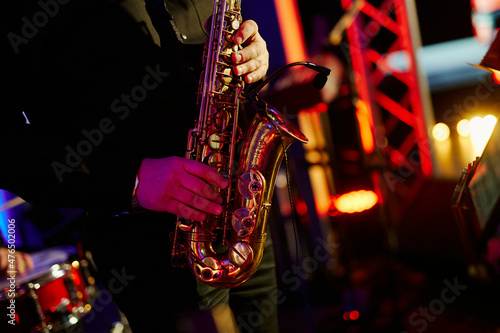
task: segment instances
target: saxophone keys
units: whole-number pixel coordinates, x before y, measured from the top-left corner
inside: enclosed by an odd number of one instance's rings
[[[222,80],[226,85],[231,83],[233,79],[232,71],[230,67],[226,67],[222,72]]]
[[[235,30],[238,30],[240,27],[240,23],[238,19],[233,19],[231,23],[231,27]]]
[[[218,133],[214,133],[210,135],[208,139],[208,143],[209,147],[213,150],[219,150],[223,147],[223,143],[224,143],[221,137]]]
[[[248,208],[245,207],[237,209],[233,214],[232,219],[232,226],[238,237],[245,237],[251,234],[255,227],[255,221],[254,214],[252,214]]]
[[[242,267],[246,266],[252,262],[253,258],[253,252],[252,248],[248,243],[244,242],[239,242],[234,244],[229,251],[229,259],[235,266]]]
[[[246,199],[251,199],[257,194],[261,193],[264,187],[262,179],[260,174],[251,171],[246,173],[239,177],[238,186],[239,193]]]
[[[238,190],[242,197],[246,199],[252,199],[254,195],[252,191],[250,190],[249,186],[252,181],[250,172],[247,172],[239,177],[238,182]]]
[[[256,193],[260,193],[262,190],[263,185],[262,184],[260,181],[256,181],[254,180],[249,184],[249,188],[251,192]]]
[[[218,152],[214,152],[209,155],[206,158],[204,162],[208,165],[216,169],[218,169],[223,168],[225,159],[223,154]]]
[[[225,110],[221,110],[218,112],[217,113],[213,122],[215,127],[220,130],[223,129],[227,128],[226,127],[230,122],[231,118],[231,114],[227,113],[229,112]]]
[[[202,281],[207,282],[214,282],[218,280],[222,277],[223,273],[222,267],[219,261],[211,257],[207,257],[202,260],[203,266],[199,264],[194,264],[194,270],[196,274]]]

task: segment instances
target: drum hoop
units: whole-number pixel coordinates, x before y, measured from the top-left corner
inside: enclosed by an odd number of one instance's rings
[[[38,284],[42,287],[53,281],[63,278],[63,279],[68,277],[68,274],[71,274],[71,266],[68,268],[64,268],[61,266],[70,265],[66,263],[61,264],[55,264],[60,266],[60,268],[55,269],[53,265],[49,270],[36,277],[30,280],[20,283],[16,283],[15,288],[15,298],[21,297],[23,295],[30,292],[28,291],[32,288],[35,291],[40,288],[36,288],[36,284]],[[7,296],[11,292],[10,287],[4,289],[0,291],[0,301],[10,299],[12,298]],[[58,276],[53,276],[55,271],[61,272],[62,274]]]

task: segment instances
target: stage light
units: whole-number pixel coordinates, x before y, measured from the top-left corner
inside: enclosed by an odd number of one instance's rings
[[[304,61],[308,58],[306,52],[306,46],[301,19],[296,1],[282,0],[276,0],[274,1],[280,29],[286,61],[290,63],[298,61]]]
[[[497,121],[496,116],[488,115],[483,118],[479,117],[475,117],[470,120],[470,124],[469,126],[471,139],[476,155],[481,155],[483,151],[485,146],[488,141],[495,126]]]
[[[370,209],[375,206],[378,202],[378,198],[376,194],[372,191],[362,190],[347,193],[333,198],[332,206],[334,206],[334,209],[330,209],[331,212],[330,215],[335,215],[338,213],[349,213],[347,214],[358,213]]]
[[[459,121],[456,128],[459,135],[463,137],[467,137],[470,136],[470,121],[467,119],[463,119]]]
[[[360,136],[363,149],[367,154],[373,153],[374,149],[374,141],[372,129],[372,124],[370,112],[368,105],[361,100],[356,101],[356,115],[358,122],[360,132]]]
[[[76,316],[71,315],[67,317],[69,317],[69,322],[74,325],[74,324],[78,323],[78,318],[74,317]]]
[[[471,134],[471,135],[479,133],[482,131],[483,119],[484,118],[479,117],[475,117],[470,120],[469,127]]]
[[[492,72],[492,78],[493,82],[497,83],[495,84],[500,84],[500,73],[496,70]]]
[[[449,138],[450,134],[450,130],[448,126],[446,124],[442,123],[438,123],[433,127],[432,131],[432,135],[435,140],[441,142],[445,141]]]
[[[330,207],[330,199],[329,201],[330,194],[327,183],[326,172],[322,166],[314,165],[309,168],[309,176],[311,181],[311,185],[314,195],[316,207],[319,216],[328,216],[329,211]]]
[[[497,119],[495,116],[492,115],[488,115],[483,118],[485,125],[487,129],[490,133],[490,135],[496,125]]]

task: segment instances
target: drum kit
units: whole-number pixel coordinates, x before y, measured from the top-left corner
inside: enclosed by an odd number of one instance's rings
[[[26,273],[13,276],[9,275],[0,279],[0,332],[26,333],[37,332],[71,332],[82,331],[77,329],[81,323],[81,319],[91,310],[93,301],[97,295],[95,280],[90,273],[88,261],[77,256],[77,250],[71,246],[60,246],[42,250],[31,254],[34,264],[34,268]]]

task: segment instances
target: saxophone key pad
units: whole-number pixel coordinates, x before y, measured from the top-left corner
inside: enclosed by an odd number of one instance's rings
[[[237,209],[233,214],[232,219],[232,226],[235,231],[239,237],[245,237],[251,234],[255,227],[255,220],[253,215],[248,208],[245,207]]]
[[[250,191],[254,193],[260,193],[262,190],[262,183],[259,181],[252,181],[249,186]]]
[[[251,247],[248,243],[244,242],[239,242],[235,244],[229,251],[229,259],[235,266],[239,267],[243,267],[248,265],[252,261],[253,257],[253,251]]]
[[[202,262],[205,267],[196,263],[195,268],[196,273],[204,282],[213,282],[218,280],[222,275],[222,268],[219,262],[215,259],[211,257],[207,257],[202,260]]]
[[[208,139],[208,143],[209,147],[213,150],[220,150],[223,146],[223,141],[218,133],[214,133],[210,135]]]
[[[240,28],[240,24],[239,20],[236,19],[232,20],[231,25],[231,26],[234,30],[238,30]]]
[[[252,182],[250,171],[240,176],[238,182],[238,190],[241,195],[246,199],[252,199],[254,195],[254,192],[250,190],[249,186]]]

